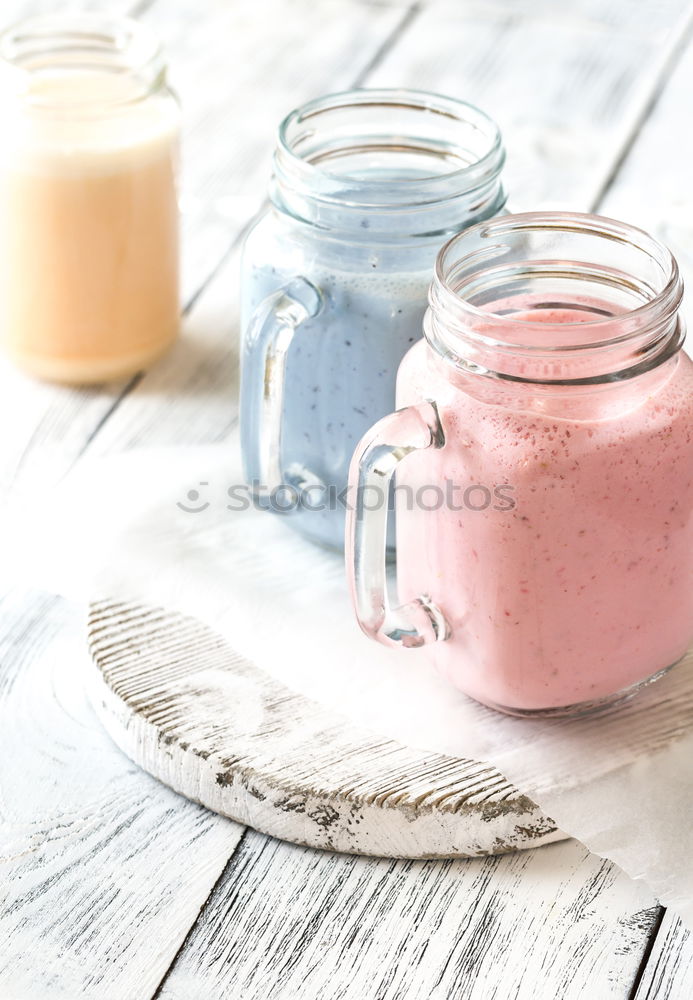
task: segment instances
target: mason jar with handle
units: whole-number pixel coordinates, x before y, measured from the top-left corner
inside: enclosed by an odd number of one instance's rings
[[[393,408],[396,370],[403,355],[419,337],[436,252],[451,234],[501,211],[505,198],[501,182],[504,154],[497,126],[479,109],[447,97],[407,90],[359,90],[318,99],[291,113],[280,126],[270,189],[271,207],[250,232],[244,248],[242,270],[242,338],[241,433],[245,475],[258,504],[284,515],[288,523],[313,541],[340,550],[344,535],[344,494],[353,447],[369,425]]]
[[[398,410],[375,425],[357,447],[351,471],[347,564],[358,622],[369,637],[396,647],[428,646],[432,663],[457,687],[487,705],[516,715],[563,714],[592,710],[630,694],[680,660],[693,638],[693,364],[683,351],[682,284],[676,261],[664,246],[632,226],[594,215],[535,213],[494,219],[452,239],[438,255],[423,339],[405,356],[397,379]],[[389,600],[385,560],[388,490],[396,477],[397,600]]]

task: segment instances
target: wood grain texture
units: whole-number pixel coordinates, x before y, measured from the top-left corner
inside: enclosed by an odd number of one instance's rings
[[[0,9],[0,30],[4,30],[8,26],[21,19],[38,15],[56,13],[57,6],[54,0],[4,0]],[[78,6],[72,9],[97,11],[106,13],[130,16],[136,16],[147,8],[153,0],[81,0]]]
[[[693,995],[693,937],[677,918],[667,912],[665,914],[633,1000],[689,1000]]]
[[[430,1000],[627,1000],[655,914],[649,894],[610,864],[592,856],[573,840],[535,850],[485,860],[409,862],[320,854],[248,832],[163,985],[159,1000],[242,1000]]]
[[[487,764],[414,750],[351,725],[348,721],[288,689],[236,653],[217,634],[194,619],[163,610],[115,601],[102,601],[91,605],[88,628],[90,648],[95,665],[93,698],[95,709],[113,739],[131,758],[170,787],[224,815],[282,839],[319,848],[390,857],[449,857],[499,853],[553,841],[563,837],[537,807]]]
[[[648,118],[600,202],[600,212],[625,219],[648,230],[668,244],[677,257],[689,290],[684,306],[690,317],[691,290],[693,279],[693,188],[690,177],[690,164],[693,157],[693,132],[685,124],[689,118],[693,85],[693,32],[689,26],[683,51],[666,85],[657,96]]]
[[[561,6],[548,0],[528,4],[490,3],[459,4],[456,0],[430,0],[369,78],[369,85],[404,84],[439,90],[474,102],[492,114],[501,125],[508,154],[506,174],[511,211],[524,211],[546,206],[587,210],[593,205],[670,64],[670,56],[689,20],[689,1],[637,4],[627,0],[606,4],[586,0]]]
[[[56,597],[36,593],[15,595],[0,601],[0,996],[5,1000],[36,1000],[52,997],[68,1000],[136,1000],[151,997],[239,839],[243,829],[178,797],[135,767],[109,740],[84,698],[83,671],[86,663],[81,616]]]
[[[230,3],[226,0],[206,0],[201,18],[199,0],[176,0],[174,17],[168,0],[157,0],[141,19],[161,37],[169,59],[171,83],[181,97],[185,125],[182,166],[184,301],[188,302],[212,273],[237,236],[265,201],[277,128],[284,116],[294,107],[322,93],[350,88],[406,16],[400,9],[385,7],[375,8],[343,0],[256,0]]]

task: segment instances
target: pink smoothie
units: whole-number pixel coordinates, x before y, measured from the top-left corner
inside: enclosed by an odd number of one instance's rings
[[[438,404],[446,441],[444,448],[415,453],[399,467],[397,485],[455,484],[455,503],[464,509],[397,510],[399,597],[403,602],[425,593],[441,607],[451,627],[451,638],[429,647],[437,667],[457,686],[481,702],[512,710],[555,708],[601,699],[633,686],[679,660],[693,638],[693,364],[683,352],[653,371],[619,384],[551,391],[506,383],[495,389],[487,379],[459,374],[423,341],[414,346],[403,361],[398,378],[398,407],[433,398]],[[479,483],[491,490],[504,483],[515,507],[501,500],[483,509],[484,491],[471,491],[464,505],[464,488]],[[533,321],[575,322],[595,315],[539,310],[524,315]]]

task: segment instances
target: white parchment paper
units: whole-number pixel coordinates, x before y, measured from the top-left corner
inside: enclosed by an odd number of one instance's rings
[[[616,862],[631,877],[644,880],[662,903],[672,907],[693,928],[693,656],[626,704],[590,718],[534,721],[509,718],[478,705],[437,676],[426,661],[426,650],[388,650],[366,639],[355,624],[346,589],[342,557],[315,548],[288,529],[281,519],[253,509],[229,510],[228,488],[242,483],[237,441],[220,446],[135,451],[119,457],[84,463],[39,505],[8,511],[2,527],[5,582],[37,585],[79,600],[107,596],[141,600],[196,616],[222,633],[234,647],[285,684],[378,733],[421,749],[489,761],[554,819],[558,826],[599,854]]]

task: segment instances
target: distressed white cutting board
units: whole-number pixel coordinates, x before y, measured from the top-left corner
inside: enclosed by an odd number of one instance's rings
[[[229,647],[225,640],[197,620],[157,608],[106,600],[91,604],[88,631],[93,664],[91,692],[95,709],[115,743],[141,767],[181,794],[243,824],[293,843],[349,853],[411,858],[473,856],[533,847],[564,838],[553,822],[488,764],[415,750],[352,725],[338,715],[289,690]]]

